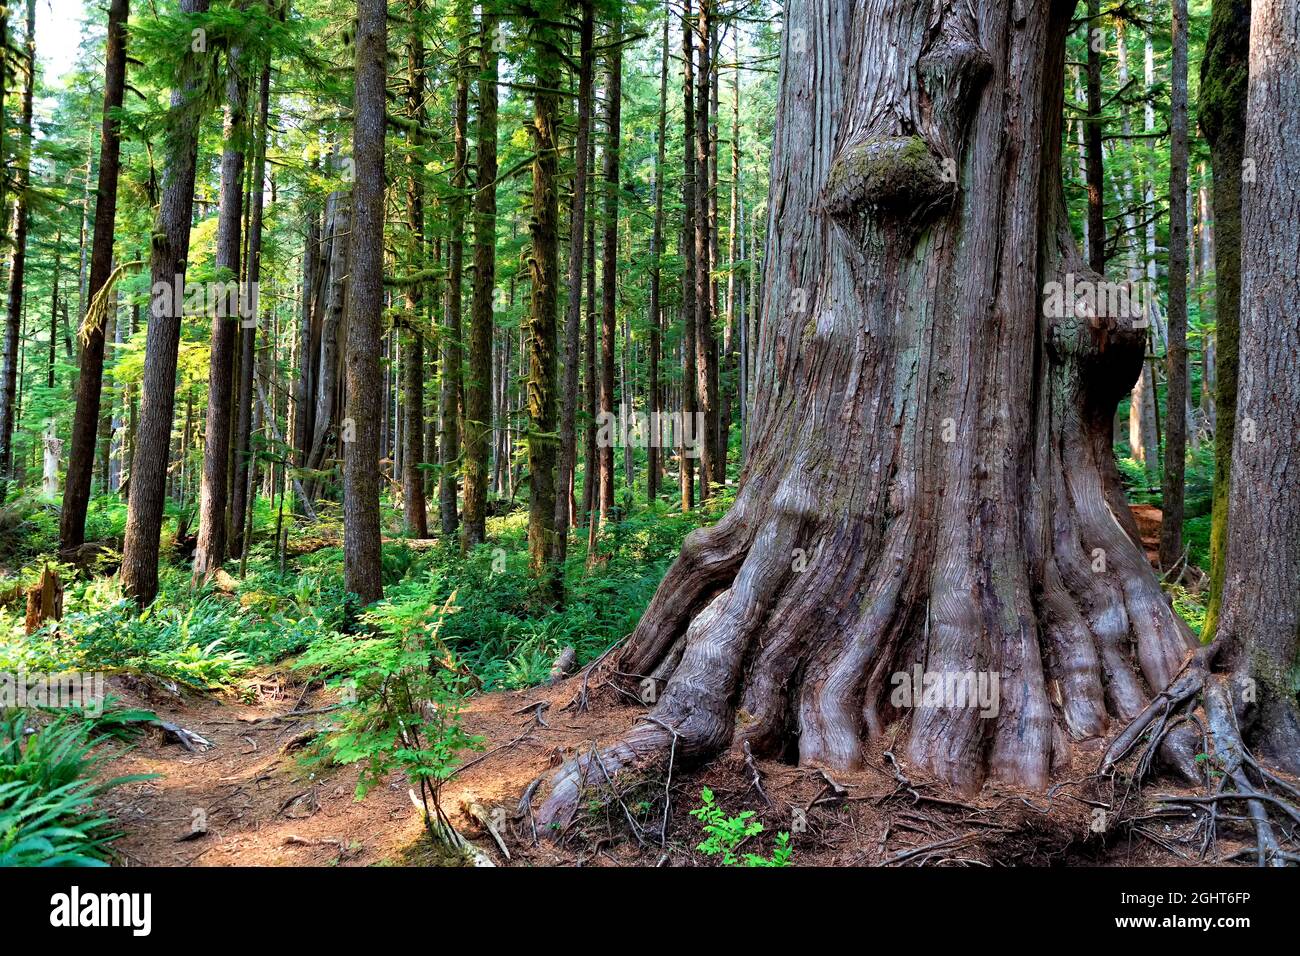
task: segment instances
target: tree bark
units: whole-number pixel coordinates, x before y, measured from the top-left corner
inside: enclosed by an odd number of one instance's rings
[[[839,770],[862,764],[865,740],[879,740],[896,724],[899,753],[960,790],[974,791],[987,780],[1039,789],[1071,754],[1072,742],[1103,735],[1114,718],[1128,720],[1173,679],[1190,655],[1193,639],[1168,605],[1135,537],[1111,451],[1114,410],[1138,373],[1145,336],[1136,318],[1055,306],[1065,281],[1098,281],[1075,247],[1060,185],[1064,59],[1070,7],[996,2],[973,10],[957,0],[936,7],[811,0],[788,7],[772,168],[770,224],[749,453],[735,505],[719,525],[691,534],[630,639],[601,668],[612,682],[636,674],[634,696],[655,701],[649,716],[598,755],[570,762],[558,773],[539,816],[540,827],[570,819],[582,787],[643,759],[702,760],[731,744],[774,755],[796,746],[800,762]],[[910,705],[896,691],[915,666],[932,675],[983,674],[1001,688],[996,707]]]
[[[238,293],[228,297],[223,293],[208,306],[214,309],[209,354],[208,393],[202,477],[200,492],[198,541],[194,555],[194,575],[202,577],[215,572],[225,561],[227,544],[229,479],[236,336],[240,306]],[[242,55],[238,48],[231,48],[228,59],[227,100],[224,123],[218,220],[214,262],[217,283],[238,283],[240,270],[246,126]]]
[[[0,504],[6,499],[9,479],[16,477],[17,470],[13,461],[13,440],[18,414],[18,382],[19,346],[22,336],[22,319],[27,237],[30,217],[28,192],[30,185],[33,110],[35,75],[35,0],[28,0],[26,22],[26,72],[19,131],[20,141],[16,182],[17,195],[14,207],[14,244],[11,258],[2,367],[0,371]],[[0,210],[1,216],[8,210]]]
[[[183,304],[176,296],[162,294],[162,289],[183,287],[189,246],[199,118],[192,105],[199,86],[198,74],[208,54],[191,49],[186,52],[181,87],[172,93],[168,119],[168,150],[160,209],[153,233],[150,264],[152,297],[151,318],[147,329],[140,413],[137,428],[137,443],[125,535],[121,576],[124,590],[142,606],[150,604],[157,595],[159,540],[163,516],[176,385],[176,371]],[[189,13],[207,13],[209,0],[182,0],[181,11]]]
[[[713,329],[713,300],[710,278],[710,196],[709,97],[711,86],[710,12],[711,0],[700,0],[696,43],[698,58],[696,100],[694,115],[695,137],[695,205],[693,221],[696,378],[697,408],[702,425],[698,438],[700,451],[699,470],[700,501],[707,501],[711,495],[711,482],[715,480],[715,460],[717,443],[717,350]]]
[[[425,376],[423,322],[424,282],[414,281],[405,290],[405,327],[402,333],[403,353],[404,448],[402,456],[401,479],[406,533],[417,538],[428,538],[428,521],[422,465],[425,461],[423,380]],[[408,115],[416,125],[408,135],[407,186],[407,211],[411,240],[411,269],[418,274],[425,266],[425,190],[424,169],[420,153],[427,116],[425,105],[425,74],[424,0],[412,0],[410,7],[411,23],[408,44]]]
[[[387,4],[382,0],[357,0],[353,157],[354,171],[352,226],[349,241],[350,274],[347,292],[347,399],[344,442],[344,567],[346,588],[364,606],[382,598],[380,517],[379,430],[382,381],[379,357],[382,345],[385,167],[384,149],[386,114]]]
[[[684,263],[682,288],[683,366],[680,440],[689,430],[697,444],[701,436],[696,428],[697,397],[696,244],[693,226],[696,206],[697,172],[695,150],[696,122],[693,91],[694,65],[691,0],[684,0],[682,48],[683,72],[683,227],[680,245]],[[685,442],[679,440],[679,480],[682,512],[691,510],[694,505],[694,459]]]
[[[496,216],[498,109],[498,38],[499,20],[490,3],[484,3],[481,22],[478,97],[477,186],[474,202],[474,269],[469,350],[469,378],[466,389],[464,519],[462,546],[466,550],[486,540],[486,509],[489,480],[489,440],[492,432],[491,365],[496,269]]]
[[[257,361],[256,337],[261,321],[269,321],[272,304],[260,298],[264,214],[264,190],[270,97],[270,63],[263,64],[258,83],[258,101],[253,127],[257,132],[252,144],[254,158],[250,186],[245,265],[246,278],[244,307],[240,312],[237,334],[240,351],[238,388],[236,396],[233,465],[230,510],[230,553],[241,558],[246,554],[245,530],[250,527],[256,499],[255,469],[253,459],[252,437],[255,429],[254,386]]]
[[[576,415],[577,411],[581,354],[581,320],[583,245],[585,234],[588,178],[586,164],[590,135],[594,62],[594,5],[592,0],[582,0],[580,6],[578,96],[577,127],[574,142],[574,182],[571,207],[564,337],[564,368],[555,513],[555,527],[553,563],[562,569],[567,555],[570,509],[576,475],[577,447]]]
[[[1245,155],[1253,161],[1254,180],[1243,184],[1241,260],[1245,265],[1242,278],[1239,387],[1227,535],[1227,565],[1217,642],[1229,648],[1227,657],[1240,680],[1233,681],[1234,696],[1253,748],[1292,773],[1300,772],[1300,723],[1294,679],[1300,636],[1300,498],[1291,469],[1300,456],[1300,439],[1293,422],[1300,405],[1300,375],[1293,360],[1300,347],[1300,281],[1294,266],[1300,259],[1300,173],[1294,162],[1294,146],[1300,136],[1300,6],[1293,0],[1255,0],[1251,9]]]
[[[130,0],[110,0],[105,53],[104,102],[92,244],[86,300],[88,304],[104,288],[112,269],[114,232],[120,164],[120,130],[116,113],[122,107],[126,72],[126,27]],[[83,544],[93,468],[95,435],[101,404],[105,347],[105,331],[102,323],[97,322],[81,330],[82,347],[60,525],[60,545],[65,551]]]
[[[1187,0],[1173,0],[1172,41],[1170,192],[1170,225],[1166,416],[1160,557],[1162,567],[1173,568],[1183,557],[1182,528],[1183,524],[1187,422],[1188,369],[1186,340],[1187,326],[1188,217],[1187,208],[1188,154],[1188,79]]]
[[[454,115],[452,185],[454,194],[448,203],[449,217],[448,281],[446,304],[447,323],[442,336],[441,424],[440,522],[443,535],[449,538],[458,531],[457,488],[461,457],[460,439],[462,339],[462,298],[465,204],[463,194],[466,184],[466,132],[468,105],[468,76],[467,49],[462,49],[457,59]]]
[[[672,16],[670,9],[665,9],[661,50],[659,105],[654,173],[654,214],[651,243],[651,280],[649,303],[649,378],[647,390],[647,410],[651,424],[651,438],[647,447],[647,501],[652,504],[658,498],[662,471],[660,446],[663,431],[655,424],[662,407],[660,368],[662,341],[662,307],[661,298],[664,209],[664,194],[669,43]]]
[[[535,155],[532,161],[532,216],[529,227],[533,245],[527,259],[531,288],[531,301],[526,321],[528,336],[528,368],[527,391],[528,429],[526,438],[530,479],[528,538],[531,571],[537,580],[539,593],[558,600],[563,594],[563,571],[548,560],[554,553],[557,442],[556,323],[559,277],[558,254],[558,131],[561,66],[558,31],[549,16],[557,12],[549,8],[530,20],[528,37],[536,64],[533,124],[531,130]]]
[[[600,346],[599,381],[599,414],[607,425],[606,431],[611,440],[600,443],[600,461],[599,508],[602,522],[609,520],[614,501],[615,436],[622,432],[615,422],[615,344],[618,270],[617,260],[621,117],[621,15],[614,15],[609,36],[610,48],[606,55],[605,112],[606,137],[603,158],[604,197],[602,251]]]
[[[1104,47],[1104,29],[1102,24],[1100,0],[1087,0],[1087,46],[1086,83],[1087,116],[1084,122],[1086,149],[1087,193],[1087,237],[1086,258],[1092,271],[1101,274],[1105,268],[1104,164],[1102,144],[1102,83],[1101,52]]]
[[[1249,0],[1214,0],[1202,69],[1198,110],[1201,126],[1211,147],[1213,186],[1215,293],[1214,297],[1215,395],[1214,467],[1209,590],[1203,637],[1212,638],[1216,631],[1224,585],[1228,532],[1231,472],[1238,394],[1238,348],[1241,309],[1242,173],[1245,134],[1251,9]]]

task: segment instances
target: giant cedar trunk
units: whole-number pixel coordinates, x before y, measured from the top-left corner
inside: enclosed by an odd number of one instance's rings
[[[116,113],[122,106],[126,71],[125,29],[128,13],[128,0],[112,0],[109,10],[105,56],[104,99],[98,180],[87,296],[88,301],[100,292],[111,273],[120,158],[119,122]],[[85,522],[91,488],[95,436],[101,401],[105,347],[105,332],[101,322],[88,324],[82,331],[81,360],[76,389],[76,400],[60,524],[60,542],[63,549],[75,548],[84,542]]]
[[[147,331],[137,441],[125,533],[121,576],[124,589],[142,606],[151,603],[157,594],[159,537],[163,518],[176,388],[176,374],[183,303],[171,296],[153,295]],[[167,125],[167,154],[161,203],[153,233],[150,262],[151,289],[183,287],[191,228],[199,115],[193,104],[199,84],[197,77],[206,54],[186,51],[182,86],[172,94]],[[208,10],[208,0],[182,0],[180,8],[184,13],[202,13]]]
[[[689,536],[634,633],[606,666],[611,679],[633,674],[658,699],[651,714],[601,754],[605,774],[649,757],[704,758],[731,743],[774,755],[793,745],[801,762],[848,769],[862,763],[864,742],[899,724],[899,751],[943,780],[968,791],[988,780],[1041,788],[1075,741],[1104,734],[1114,718],[1129,719],[1178,672],[1192,646],[1135,541],[1111,452],[1113,411],[1136,377],[1144,341],[1128,316],[1089,318],[1074,309],[1045,308],[1045,285],[1068,277],[1095,282],[1072,239],[1061,189],[1060,155],[1064,52],[1072,5],[985,0],[977,12],[960,0],[934,5],[813,0],[790,5],[783,52],[749,454],[736,503],[720,524]],[[934,676],[983,671],[1000,683],[1000,702],[991,715],[971,706],[908,707],[894,696],[896,676],[915,666]],[[562,768],[541,814],[543,825],[569,816],[592,763],[589,757]]]
[[[382,598],[380,517],[379,430],[382,382],[379,358],[381,349],[383,300],[384,157],[387,6],[383,0],[357,0],[353,156],[355,175],[351,232],[348,239],[351,274],[347,285],[346,412],[344,436],[344,564],[346,588],[365,605]]]
[[[1300,259],[1300,174],[1292,153],[1300,136],[1300,6],[1293,0],[1256,0],[1250,12],[1250,60],[1245,155],[1254,160],[1255,181],[1243,185],[1241,257],[1245,267],[1242,280],[1239,384],[1227,541],[1227,573],[1217,640],[1230,646],[1237,674],[1252,680],[1233,683],[1255,725],[1256,747],[1293,773],[1300,772],[1300,723],[1293,680],[1300,637],[1300,493],[1290,471],[1300,456],[1300,436],[1293,418],[1300,405],[1300,374],[1294,360],[1300,345],[1300,281],[1295,268]],[[1255,700],[1241,692],[1253,687]]]

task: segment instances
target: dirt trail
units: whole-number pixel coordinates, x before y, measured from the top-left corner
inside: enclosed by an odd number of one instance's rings
[[[306,769],[301,759],[303,746],[329,719],[330,693],[269,676],[264,679],[253,702],[189,693],[177,696],[136,678],[112,678],[109,689],[125,706],[146,708],[206,739],[213,747],[193,754],[154,728],[129,747],[112,745],[118,751],[102,770],[102,776],[153,773],[160,777],[115,788],[101,801],[125,834],[115,845],[126,865],[366,865],[407,862],[412,847],[424,843],[424,829],[400,777],[370,791],[364,802],[354,800],[357,768]],[[534,718],[537,703],[548,705],[555,695],[542,688],[527,692],[482,695],[471,700],[464,718],[468,732],[486,737],[483,751],[467,753],[465,768],[447,785],[444,803],[459,828],[478,838],[481,828],[459,809],[464,801],[514,810],[527,783],[602,730],[600,720],[583,719],[580,726],[543,708],[544,726]]]

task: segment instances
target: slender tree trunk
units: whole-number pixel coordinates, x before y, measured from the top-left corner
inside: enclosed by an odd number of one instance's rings
[[[585,237],[588,175],[586,167],[592,112],[594,8],[593,0],[582,0],[580,25],[577,126],[574,143],[574,184],[571,207],[564,337],[563,382],[556,503],[553,563],[562,569],[567,555],[570,508],[576,475],[577,443],[576,421],[581,355],[581,319],[583,243]]]
[[[1293,360],[1300,347],[1300,281],[1294,264],[1300,260],[1300,174],[1292,158],[1300,135],[1300,6],[1293,0],[1254,0],[1250,13],[1249,75],[1245,153],[1253,162],[1254,178],[1243,185],[1241,259],[1243,264],[1239,384],[1227,535],[1227,569],[1217,634],[1237,675],[1232,690],[1255,749],[1292,773],[1300,773],[1300,721],[1294,681],[1300,641],[1300,495],[1290,471],[1300,456],[1300,436],[1293,423],[1300,406],[1300,375]]]
[[[597,524],[593,519],[598,509],[598,494],[600,466],[596,419],[598,412],[597,371],[595,235],[595,190],[588,190],[585,230],[586,286],[586,307],[584,341],[584,368],[583,399],[587,420],[584,438],[584,460],[583,519],[588,525],[590,551],[593,543]],[[595,137],[590,137],[585,166],[588,183],[594,182],[596,165]]]
[[[480,35],[478,103],[477,191],[474,200],[474,271],[469,350],[469,379],[466,389],[464,523],[463,546],[466,550],[486,540],[486,508],[489,482],[488,447],[492,429],[491,366],[496,269],[496,216],[498,109],[498,39],[499,21],[489,1],[483,7]]]
[[[700,435],[699,488],[701,502],[711,498],[711,484],[715,476],[717,389],[716,345],[713,329],[713,303],[710,280],[709,206],[710,191],[709,108],[710,78],[712,69],[709,28],[711,0],[700,0],[697,34],[698,67],[696,71],[695,138],[695,205],[693,222],[696,379],[697,407],[702,426]]]
[[[1087,179],[1087,241],[1086,258],[1093,272],[1102,273],[1105,268],[1104,165],[1102,145],[1102,84],[1101,53],[1104,48],[1104,30],[1101,18],[1101,0],[1087,0],[1087,58],[1086,81],[1087,115],[1084,125],[1086,145]]]
[[[121,576],[124,589],[142,606],[152,603],[157,593],[160,532],[163,518],[176,383],[176,372],[183,303],[173,290],[183,287],[190,237],[199,117],[192,104],[198,89],[198,76],[208,53],[191,49],[185,53],[182,87],[173,91],[168,118],[168,148],[160,209],[153,233],[151,259],[152,304],[147,333],[137,443],[125,535]],[[183,13],[207,13],[208,0],[181,0]]]
[[[1214,472],[1209,591],[1203,638],[1215,636],[1223,593],[1228,536],[1231,469],[1237,416],[1239,331],[1241,311],[1242,175],[1245,136],[1251,8],[1249,0],[1214,0],[1202,68],[1198,115],[1211,149],[1213,185],[1215,296],[1214,332],[1216,388],[1215,393]]]
[[[599,391],[599,413],[609,440],[600,443],[600,462],[599,508],[602,522],[609,520],[614,504],[614,447],[622,430],[616,422],[615,397],[615,347],[618,269],[617,257],[621,119],[621,16],[615,14],[609,36],[611,47],[606,55],[605,112],[606,139],[603,157],[604,196],[602,254]]]
[[[1187,0],[1173,0],[1172,45],[1170,195],[1170,229],[1166,416],[1160,561],[1163,567],[1172,569],[1183,557],[1182,535],[1187,431],[1188,364],[1187,359],[1187,278],[1188,260],[1187,193],[1188,171],[1188,36]]]
[[[56,228],[54,264],[52,279],[49,336],[47,348],[47,365],[46,388],[52,391],[56,383],[57,329],[60,304],[59,290],[62,261],[61,256],[62,232]],[[46,420],[42,443],[43,450],[42,493],[52,498],[58,492],[58,470],[61,448],[57,433],[57,419],[52,416]]]
[[[35,0],[27,0],[26,71],[19,131],[20,141],[16,182],[17,193],[14,216],[14,243],[11,257],[2,368],[0,368],[0,504],[5,500],[9,478],[15,478],[18,470],[13,463],[13,442],[19,406],[18,370],[22,323],[27,237],[30,217],[28,192],[30,184],[33,109],[35,77]]]
[[[647,453],[647,501],[652,505],[659,495],[662,467],[660,450],[663,434],[657,417],[662,410],[660,363],[662,344],[662,309],[661,296],[664,213],[664,194],[669,44],[672,13],[666,8],[664,14],[661,59],[659,105],[654,173],[654,214],[651,243],[651,281],[649,305],[649,378],[647,390],[647,410],[651,425]]]
[[[442,434],[441,439],[440,520],[443,536],[450,537],[458,531],[457,488],[461,454],[460,441],[460,413],[462,349],[462,297],[465,203],[462,193],[466,185],[466,134],[468,103],[468,75],[467,52],[463,49],[458,55],[456,74],[452,184],[455,194],[448,204],[450,240],[448,253],[447,326],[443,333],[441,407]]]
[[[563,595],[563,571],[548,560],[554,551],[556,485],[555,474],[557,444],[556,329],[559,277],[558,252],[558,154],[559,90],[561,78],[560,38],[551,18],[558,12],[548,7],[529,22],[529,41],[536,63],[534,100],[532,182],[531,252],[527,258],[532,294],[526,323],[528,335],[528,367],[527,402],[529,425],[526,437],[530,478],[528,537],[531,572],[538,578],[539,592],[557,600]]]
[[[210,306],[214,309],[209,354],[208,393],[202,479],[200,491],[198,540],[194,556],[194,574],[201,577],[215,572],[226,560],[230,517],[228,513],[233,402],[236,356],[236,337],[241,309],[238,292],[228,295],[223,291]],[[218,219],[214,261],[218,283],[236,288],[240,277],[244,171],[247,125],[242,52],[236,47],[229,52]]]
[[[129,0],[110,0],[105,57],[103,118],[91,254],[86,296],[87,306],[104,287],[112,270],[114,232],[120,164],[120,132],[117,114],[123,103],[126,67],[126,23],[129,11]],[[105,335],[102,321],[82,328],[81,356],[62,509],[60,517],[60,542],[63,549],[72,549],[83,543],[94,459],[94,438],[100,412],[105,348]]]
[[[861,766],[867,741],[893,740],[894,752],[961,790],[974,791],[987,780],[1043,790],[1054,766],[1085,758],[1072,744],[1106,733],[1112,719],[1130,720],[1181,671],[1194,640],[1170,608],[1135,539],[1111,450],[1114,410],[1140,369],[1144,331],[1126,313],[1084,321],[1060,291],[1071,278],[1097,281],[1075,246],[1060,183],[1067,5],[947,2],[938,7],[809,0],[789,5],[772,162],[771,211],[749,456],[734,506],[716,526],[690,536],[632,635],[600,668],[600,675],[654,705],[617,743],[572,761],[558,772],[538,816],[542,833],[571,819],[582,793],[627,766],[705,760],[729,745],[775,755],[796,747],[800,762],[833,770]],[[915,667],[940,676],[975,672],[1000,688],[998,706],[918,706],[897,691]],[[956,162],[957,182],[945,175],[945,158]]]
[[[697,181],[696,146],[696,123],[693,86],[694,74],[693,32],[691,0],[684,0],[682,57],[683,63],[683,227],[680,245],[684,264],[682,289],[683,365],[679,467],[679,480],[682,511],[690,511],[694,505],[694,460],[702,436],[696,425],[697,409],[697,335],[696,302],[697,274],[694,223]],[[694,444],[684,440],[689,433]]]
[[[262,321],[268,321],[272,304],[261,300],[259,289],[261,279],[267,135],[270,125],[269,113],[271,72],[269,63],[263,66],[259,80],[257,109],[253,126],[257,133],[252,145],[254,157],[251,175],[245,265],[247,281],[239,317],[238,339],[240,348],[239,379],[236,401],[235,434],[230,512],[231,554],[241,558],[241,574],[246,553],[245,528],[251,528],[250,517],[253,513],[256,499],[256,483],[254,477],[252,438],[255,429],[254,386],[257,360],[256,340],[259,323],[258,309],[264,309]]]
[[[382,333],[384,249],[383,245],[385,162],[384,152],[386,104],[387,4],[381,0],[357,0],[353,154],[354,171],[352,227],[349,239],[350,275],[347,290],[347,396],[344,443],[344,566],[346,587],[364,606],[382,598],[380,515],[379,433],[381,380],[379,361]]]
[[[424,282],[414,281],[405,290],[405,327],[402,333],[403,351],[404,441],[401,476],[406,534],[419,538],[428,538],[428,522],[422,465],[425,461],[423,384],[425,373],[423,325]],[[407,163],[407,211],[411,240],[410,268],[418,274],[425,266],[424,169],[420,154],[427,117],[425,105],[425,44],[422,20],[425,14],[423,0],[412,0],[410,7],[411,24],[408,45],[408,115],[416,127],[408,133],[410,154]]]

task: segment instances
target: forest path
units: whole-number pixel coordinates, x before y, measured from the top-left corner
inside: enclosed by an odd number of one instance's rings
[[[268,672],[245,685],[245,699],[188,692],[177,694],[132,676],[110,678],[110,691],[124,706],[142,708],[205,739],[211,746],[191,752],[159,728],[151,728],[130,745],[108,744],[116,751],[99,772],[102,777],[157,773],[157,778],[115,787],[100,801],[125,835],[114,845],[126,866],[277,865],[281,866],[364,865],[440,862],[429,854],[421,820],[409,798],[407,782],[397,774],[356,801],[357,767],[308,767],[302,749],[329,720],[334,693]],[[573,687],[477,695],[469,701],[462,718],[467,732],[484,737],[482,750],[464,753],[462,771],[446,784],[442,804],[458,828],[502,863],[506,862],[482,827],[464,811],[473,802],[494,815],[499,807],[512,814],[528,783],[596,736],[613,735],[627,717],[617,713],[608,720],[589,714],[574,722],[554,713],[573,695]],[[540,704],[543,724],[534,718]]]

